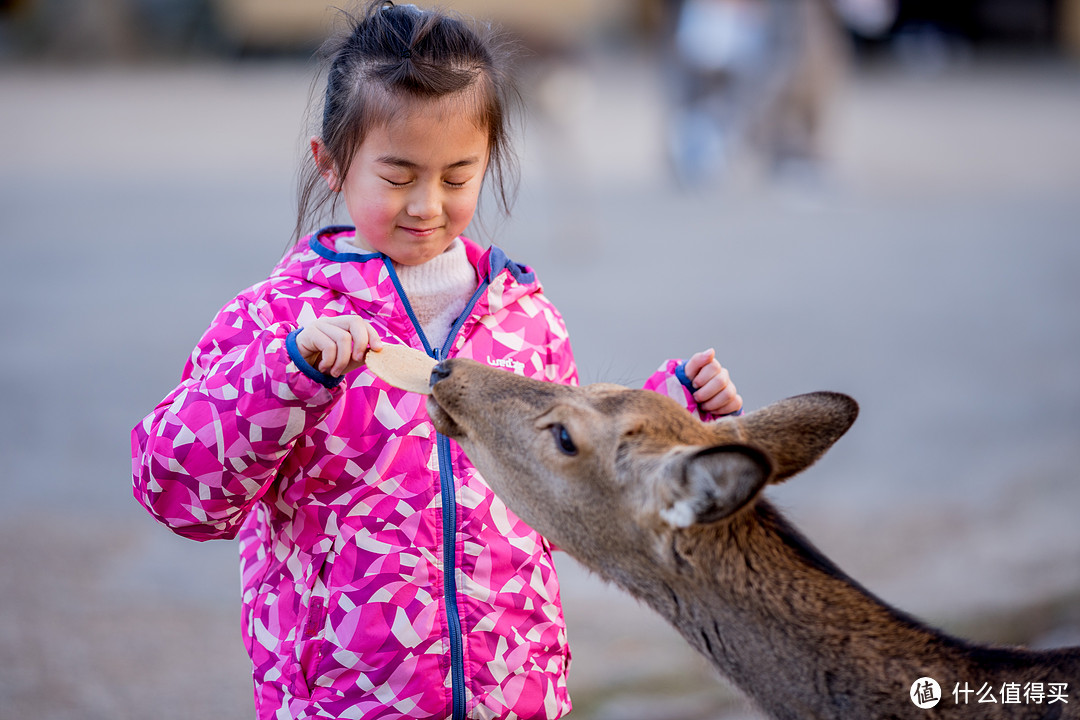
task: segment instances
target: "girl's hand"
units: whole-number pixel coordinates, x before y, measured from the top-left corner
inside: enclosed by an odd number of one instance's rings
[[[715,358],[715,349],[708,349],[692,356],[686,363],[685,370],[687,376],[696,390],[692,395],[700,408],[715,416],[721,416],[738,412],[742,407],[743,401],[730,377],[727,369],[723,368]]]
[[[359,316],[346,315],[330,317],[323,317],[302,328],[295,338],[299,351],[306,361],[321,372],[334,377],[339,377],[362,366],[368,349],[379,350],[382,346],[381,340],[371,326]]]

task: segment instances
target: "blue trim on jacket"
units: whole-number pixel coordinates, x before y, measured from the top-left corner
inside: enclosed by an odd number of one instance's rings
[[[356,230],[351,226],[328,226],[313,234],[309,240],[309,246],[315,253],[328,260],[338,262],[364,262],[383,257],[382,253],[340,253],[326,247],[319,239],[325,236]]]
[[[678,380],[692,395],[697,389],[693,385],[691,380],[686,373],[686,366],[689,360],[685,360],[680,362],[675,369],[675,375]]]

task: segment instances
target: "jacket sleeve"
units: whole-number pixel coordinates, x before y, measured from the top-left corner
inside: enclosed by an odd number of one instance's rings
[[[668,396],[685,406],[689,411],[705,422],[710,422],[723,416],[716,416],[700,408],[693,397],[694,387],[685,372],[686,360],[672,359],[667,361],[645,381],[643,389],[658,392]],[[742,415],[741,410],[732,415]]]
[[[132,432],[132,460],[135,498],[157,519],[180,535],[199,540],[234,537],[254,503],[266,492],[295,440],[326,416],[341,390],[328,388],[298,370],[287,349],[288,334],[296,329],[295,322],[273,322],[242,295],[220,312],[192,354],[180,383]]]

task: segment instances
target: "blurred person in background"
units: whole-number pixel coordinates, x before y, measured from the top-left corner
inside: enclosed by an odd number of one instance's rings
[[[707,184],[720,180],[743,155],[753,156],[775,177],[815,178],[825,157],[823,130],[830,101],[844,74],[847,58],[842,26],[851,22],[866,32],[882,32],[892,24],[898,0],[672,0],[667,4],[671,101],[667,148],[677,177],[687,185]]]

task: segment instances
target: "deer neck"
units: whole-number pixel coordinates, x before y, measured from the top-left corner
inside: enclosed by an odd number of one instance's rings
[[[952,693],[953,682],[980,683],[993,680],[988,674],[1003,658],[980,659],[972,646],[927,628],[870,595],[826,559],[765,502],[720,526],[674,533],[662,573],[647,567],[637,577],[631,569],[615,580],[663,614],[687,640],[774,718],[820,718],[923,717],[908,696],[913,681],[926,676],[938,679],[945,693]],[[1024,681],[1019,672],[1009,681]],[[947,709],[936,716],[949,717]]]

